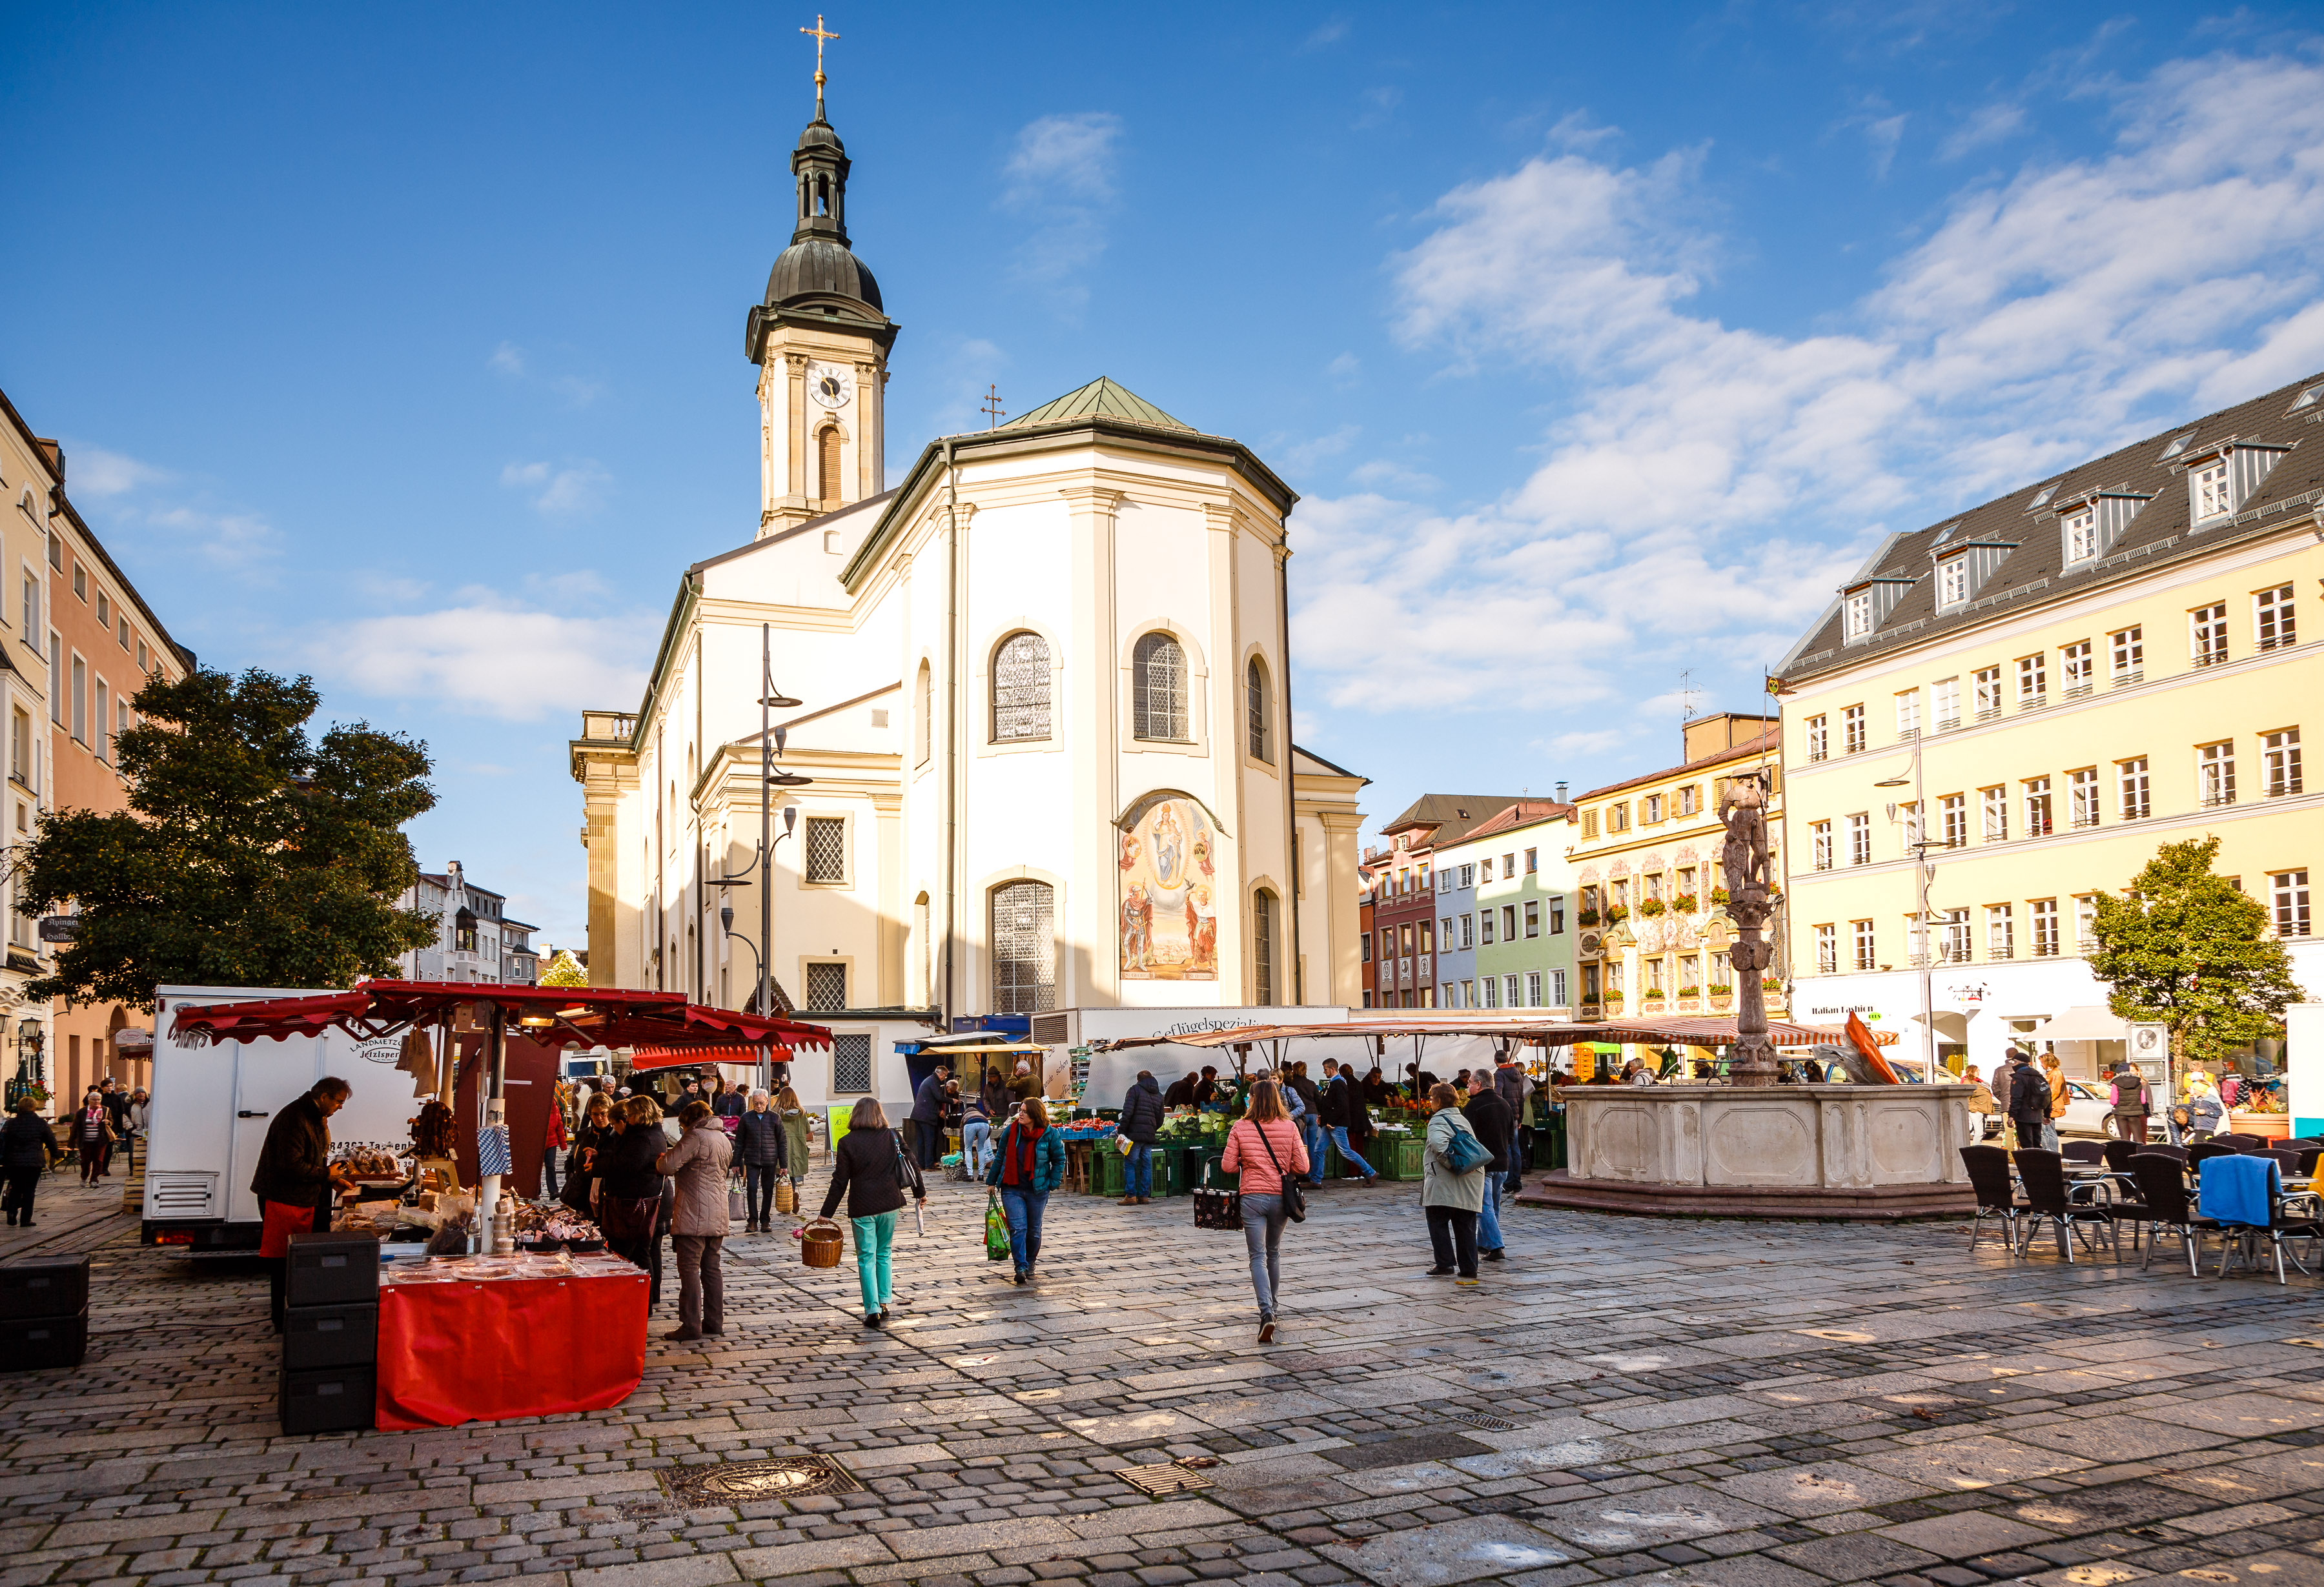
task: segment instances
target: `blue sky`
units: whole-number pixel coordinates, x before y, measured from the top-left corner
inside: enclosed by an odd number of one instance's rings
[[[1294,521],[1295,698],[1302,742],[1368,776],[1375,821],[1429,789],[1580,789],[1674,760],[1683,670],[1702,709],[1756,707],[1759,678],[1874,542],[2150,429],[2324,368],[2324,44],[2308,8],[1959,4],[1248,8],[867,6],[831,12],[831,113],[855,161],[850,227],[902,328],[889,395],[891,478],[930,436],[973,426],[988,381],[1015,413],[1104,373],[1191,423],[1250,442],[1306,497]],[[556,942],[583,934],[579,800],[564,759],[581,705],[630,705],[682,567],[752,535],[755,409],[742,324],[788,232],[787,153],[813,105],[807,8],[96,6],[8,5],[0,134],[17,177],[0,263],[0,382],[38,430],[67,441],[74,498],[177,636],[211,665],[312,672],[336,715],[410,730],[434,748],[441,806],[413,829],[425,864],[457,858]]]

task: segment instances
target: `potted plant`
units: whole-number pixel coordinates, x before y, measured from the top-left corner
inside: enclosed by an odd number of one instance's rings
[[[1781,992],[1783,985],[1779,978],[1773,976],[1763,977],[1762,986],[1763,992]]]
[[[1659,1004],[1665,1000],[1665,993],[1659,989],[1647,989],[1642,995],[1642,1004]]]
[[[1719,1012],[1723,1012],[1732,1005],[1733,991],[1731,984],[1713,982],[1708,988],[1713,1010]]]
[[[1693,986],[1683,986],[1678,988],[1677,995],[1682,998],[1694,998],[1700,995],[1700,987]]]
[[[1629,913],[1628,906],[1620,904],[1611,904],[1605,912],[1606,922],[1610,925],[1618,923],[1627,918]]]
[[[1729,903],[1729,895],[1728,890],[1722,886],[1711,888],[1710,895],[1711,904],[1715,906],[1724,906]]]
[[[1650,898],[1642,902],[1638,911],[1644,918],[1655,918],[1665,913],[1666,906],[1661,899]]]
[[[1692,914],[1698,912],[1698,903],[1696,895],[1692,894],[1680,894],[1672,902],[1672,907],[1680,913]]]
[[[1609,991],[1601,994],[1600,1002],[1609,1006],[1619,1006],[1624,1000],[1624,995],[1618,991]]]
[[[1592,927],[1600,923],[1601,917],[1599,911],[1592,909],[1581,911],[1577,917],[1578,924],[1582,927]]]

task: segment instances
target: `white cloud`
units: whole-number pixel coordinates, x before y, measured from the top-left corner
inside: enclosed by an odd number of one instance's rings
[[[1296,621],[1304,656],[1323,668],[1328,702],[1379,709],[1506,702],[1510,678],[1555,677],[1554,700],[1576,717],[1669,682],[1631,678],[1628,656],[1646,647],[1744,710],[1751,667],[1778,658],[1886,529],[1914,527],[2170,422],[2324,366],[2324,315],[2313,259],[2324,232],[2324,69],[2310,60],[2214,57],[2175,63],[2103,103],[2128,108],[2102,155],[2040,164],[1957,192],[1923,241],[1895,259],[1883,285],[1821,335],[1783,337],[1689,311],[1717,256],[1717,241],[1690,223],[1703,209],[1699,157],[1686,150],[1634,167],[1560,151],[1447,194],[1432,211],[1433,232],[1393,262],[1403,307],[1394,333],[1460,370],[1530,364],[1560,381],[1565,399],[1531,476],[1499,500],[1450,512],[1372,491],[1300,504]],[[1482,633],[1494,635],[1494,666],[1475,665]]]
[[[560,467],[542,461],[504,465],[500,483],[526,492],[534,509],[546,517],[565,518],[586,516],[601,507],[613,477],[594,461],[586,459]]]
[[[1052,289],[1068,307],[1078,306],[1087,296],[1079,276],[1102,255],[1107,242],[1107,221],[1116,196],[1115,179],[1121,122],[1108,112],[1040,116],[1019,130],[1005,166],[1001,206],[1027,216],[1031,228],[1018,250],[1019,271],[1025,278]]]
[[[1351,25],[1344,16],[1336,16],[1316,27],[1305,38],[1300,48],[1303,52],[1323,49],[1339,41],[1348,35]]]
[[[138,545],[172,554],[189,555],[210,564],[247,574],[278,550],[279,535],[263,514],[216,503],[215,493],[203,481],[100,446],[67,442],[67,494],[80,503],[103,503],[102,534],[124,537],[122,546]]]
[[[2021,105],[1998,101],[1975,109],[1940,146],[1940,157],[1945,161],[1957,160],[1977,150],[2012,138],[2025,129],[2028,118]]]
[[[170,480],[172,476],[167,472],[126,455],[96,446],[76,445],[66,450],[67,495],[80,498],[111,498]]]
[[[649,613],[590,616],[532,609],[497,600],[482,592],[464,592],[466,603],[435,611],[376,617],[336,625],[309,636],[304,663],[333,685],[386,702],[427,701],[472,713],[516,721],[634,702],[642,692],[646,656],[659,629]]]

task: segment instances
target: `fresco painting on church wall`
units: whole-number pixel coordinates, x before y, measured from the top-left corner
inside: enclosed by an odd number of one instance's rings
[[[1123,978],[1189,981],[1217,979],[1216,834],[1200,805],[1187,798],[1165,798],[1149,806],[1120,838],[1120,974]]]

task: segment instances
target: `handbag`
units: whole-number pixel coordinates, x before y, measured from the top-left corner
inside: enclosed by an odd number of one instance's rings
[[[1285,1172],[1279,1161],[1276,1158],[1262,1125],[1253,1124],[1267,1155],[1278,1176],[1280,1198],[1286,1216],[1293,1222],[1304,1222],[1307,1211],[1304,1188],[1294,1177]]]
[[[730,1221],[736,1220],[751,1221],[751,1214],[744,1188],[740,1180],[731,1176],[728,1181],[728,1202]]]
[[[997,1191],[989,1192],[988,1208],[984,1229],[985,1253],[988,1261],[997,1261],[1008,1260],[1011,1253],[1011,1239],[1007,1219],[1001,1208]]]
[[[1211,1160],[1204,1162],[1204,1179],[1192,1191],[1194,1225],[1199,1229],[1238,1233],[1245,1227],[1240,1189],[1228,1190],[1211,1184],[1210,1178],[1216,1160]]]
[[[1451,1143],[1440,1155],[1451,1174],[1464,1175],[1481,1168],[1490,1160],[1491,1154],[1471,1131],[1462,1129],[1452,1131]]]
[[[774,1190],[774,1206],[777,1212],[786,1215],[793,1215],[796,1211],[796,1199],[789,1176],[778,1172]]]

